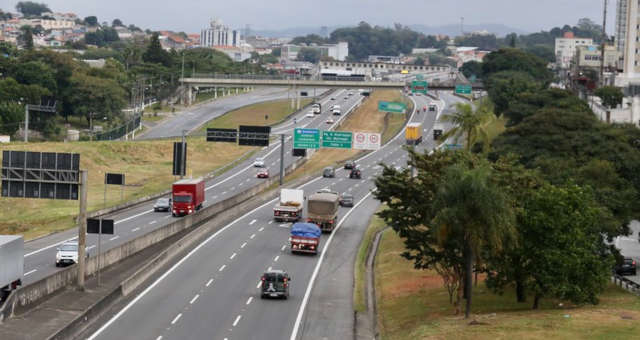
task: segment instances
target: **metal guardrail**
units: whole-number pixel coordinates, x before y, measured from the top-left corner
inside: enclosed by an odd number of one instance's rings
[[[628,291],[637,295],[640,295],[640,283],[638,283],[627,278],[621,275],[615,274],[612,276],[612,280],[614,284]]]
[[[123,125],[105,132],[99,133],[96,134],[94,139],[97,141],[114,140],[120,139],[135,130],[139,128],[141,123],[141,115],[136,115],[133,119],[127,122]]]

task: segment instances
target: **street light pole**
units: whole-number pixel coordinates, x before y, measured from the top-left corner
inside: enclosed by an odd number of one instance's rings
[[[29,104],[26,104],[25,107],[25,127],[24,142],[27,143],[28,141],[29,120]]]

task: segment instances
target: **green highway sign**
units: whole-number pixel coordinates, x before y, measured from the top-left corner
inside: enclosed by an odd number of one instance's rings
[[[415,78],[420,81],[424,80],[424,78],[422,74],[417,74]]]
[[[406,112],[406,106],[404,103],[394,102],[379,101],[378,104],[378,110],[380,111],[387,112],[402,113]]]
[[[411,85],[411,89],[412,93],[420,93],[427,94],[428,84],[426,81],[412,81]]]
[[[316,129],[296,128],[294,131],[294,136],[293,149],[318,149],[320,146],[320,130]]]
[[[322,131],[322,148],[335,148],[352,149],[352,136],[353,136],[352,132],[338,131]]]
[[[455,88],[455,93],[460,94],[471,94],[472,90],[472,86],[470,85],[466,85],[456,85]]]

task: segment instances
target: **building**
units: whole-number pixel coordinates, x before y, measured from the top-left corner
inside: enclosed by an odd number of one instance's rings
[[[222,21],[218,19],[210,21],[210,27],[202,30],[200,36],[200,47],[207,47],[228,46],[237,47],[242,45],[241,35],[239,31],[235,30],[231,30],[228,26],[223,25]]]
[[[391,56],[373,55],[369,55],[367,61],[373,63],[386,63],[397,64],[401,64],[401,56]]]
[[[599,70],[601,65],[601,51],[600,46],[592,45],[587,46],[581,46],[577,47],[573,63],[573,65],[579,69],[590,68]],[[605,69],[609,70],[613,70],[617,69],[619,59],[621,55],[616,46],[605,46],[604,65]]]
[[[640,23],[638,9],[639,11],[639,0],[618,0],[616,15],[616,46],[622,57],[622,67],[623,73],[616,78],[616,85],[622,87],[626,87],[630,84],[636,85],[640,85],[640,41]],[[637,93],[637,89],[631,92]]]
[[[315,45],[300,45],[286,44],[282,45],[281,50],[281,58],[285,60],[296,60],[299,51],[303,48],[307,48],[316,49],[320,51],[321,57],[329,57],[335,60],[342,61],[346,60],[348,53],[348,42],[338,42],[337,44]]]
[[[564,69],[568,69],[571,65],[571,63],[574,58],[576,52],[576,48],[580,46],[586,46],[593,45],[593,39],[589,38],[575,38],[572,32],[566,32],[563,38],[555,38],[555,47],[556,63],[558,67]]]

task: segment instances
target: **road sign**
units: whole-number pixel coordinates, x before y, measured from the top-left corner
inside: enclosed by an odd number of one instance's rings
[[[377,133],[354,132],[353,143],[353,149],[364,150],[378,150],[381,145],[381,134]]]
[[[427,94],[428,84],[426,81],[412,81],[411,85],[411,89],[412,93],[420,93]]]
[[[404,103],[394,102],[379,101],[378,104],[378,110],[384,112],[402,113],[406,112],[406,106]]]
[[[184,176],[186,173],[186,165],[187,143],[185,142],[183,147],[183,142],[174,142],[173,155],[173,165],[172,174],[175,176]],[[183,156],[183,150],[185,151]]]
[[[87,218],[87,234],[114,234],[114,219],[99,219]]]
[[[320,131],[317,129],[296,128],[294,131],[294,149],[318,149],[320,146]]]
[[[471,94],[472,90],[472,86],[470,85],[465,84],[455,85],[455,93],[460,94]]]
[[[322,148],[337,148],[352,149],[352,132],[338,131],[322,131]]]
[[[211,128],[207,128],[207,132],[206,141],[211,142],[227,142],[236,143],[237,141],[238,133],[237,129],[233,129]]]
[[[124,185],[125,183],[125,176],[124,174],[110,173],[105,173],[105,184],[120,185]]]
[[[271,128],[270,126],[248,126],[240,125],[238,129],[238,145],[263,146],[269,146],[269,140]]]

